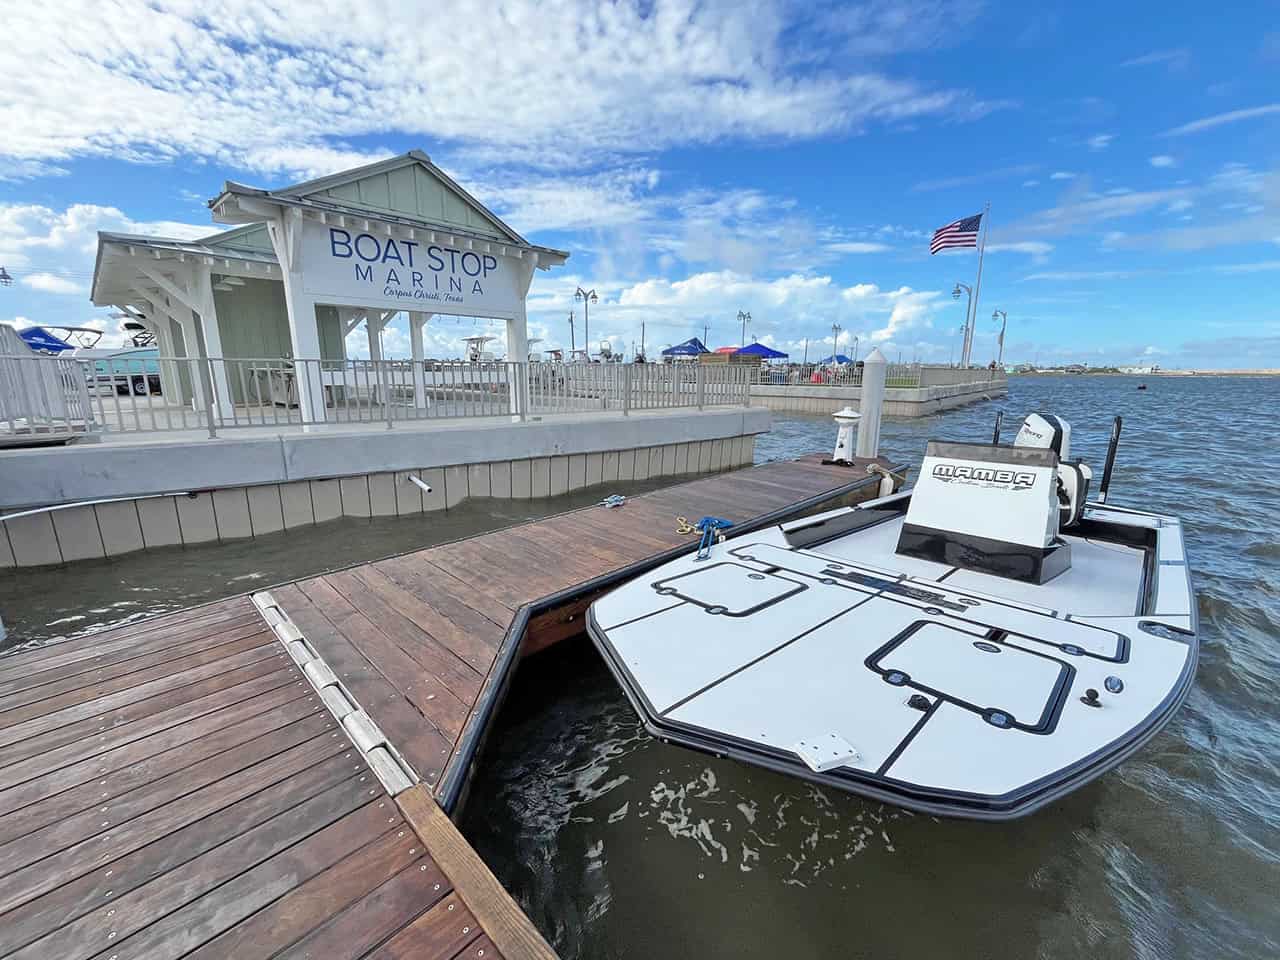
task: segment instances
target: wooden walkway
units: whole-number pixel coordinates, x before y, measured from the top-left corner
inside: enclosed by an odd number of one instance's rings
[[[390,795],[306,674],[249,597],[238,597],[0,659],[0,957],[117,960],[129,958],[451,958],[552,960],[554,953],[445,816],[456,805],[485,728],[524,642],[544,643],[581,630],[582,583],[602,589],[610,575],[690,543],[675,533],[676,516],[762,521],[802,500],[811,508],[835,495],[860,499],[872,494],[863,471],[822,466],[815,461],[764,465],[643,495],[614,510],[592,508],[273,589],[270,596],[423,781]]]
[[[681,484],[632,498],[619,508],[592,507],[273,588],[271,596],[400,751],[449,812],[458,801],[491,705],[498,701],[512,655],[581,632],[583,612],[595,593],[588,585],[637,564],[660,561],[668,551],[688,547],[695,538],[677,533],[677,517],[723,516],[738,525],[763,519],[809,499],[827,500],[834,492],[853,484],[861,487],[844,498],[853,503],[874,496],[878,479],[867,477],[865,462],[854,468],[824,465],[816,455],[800,461],[775,462]],[[545,611],[528,611],[528,605],[570,591],[579,594]],[[528,631],[512,631],[522,608],[528,613]]]

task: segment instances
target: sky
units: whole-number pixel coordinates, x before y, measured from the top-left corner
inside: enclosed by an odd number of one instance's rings
[[[975,283],[975,252],[927,253],[933,229],[991,206],[973,360],[984,364],[996,354],[996,309],[1008,313],[1005,362],[1143,364],[1191,368],[1280,367],[1280,8],[1277,4],[1019,3],[937,0],[856,3],[520,0],[475,2],[207,0],[58,0],[8,9],[0,55],[0,262],[17,281],[0,289],[0,320],[116,327],[87,297],[98,229],[194,238],[217,231],[205,204],[227,179],[273,188],[419,148],[529,240],[571,252],[566,266],[538,274],[529,296],[530,335],[567,347],[577,286],[597,290],[590,335],[629,352],[644,332],[648,352],[705,332],[710,347],[741,343],[740,310],[752,314],[746,337],[811,360],[830,354],[835,323],[842,353],[877,345],[889,358],[945,363],[957,357],[967,301],[951,296],[956,282]],[[434,318],[428,328],[432,354],[457,356],[460,336],[502,330],[483,320]],[[387,355],[408,355],[403,320],[384,333]]]

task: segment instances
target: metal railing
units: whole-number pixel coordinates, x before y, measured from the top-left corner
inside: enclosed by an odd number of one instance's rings
[[[753,369],[753,381],[754,385],[801,385],[855,387],[861,387],[863,368],[852,364],[827,365],[826,364],[768,364]],[[886,382],[888,387],[916,387],[921,385],[921,366],[917,364],[889,364],[886,373]]]
[[[295,425],[385,424],[388,429],[402,422],[508,416],[522,420],[558,415],[748,404],[751,369],[742,365],[547,363],[251,358],[114,358],[108,368],[90,361],[38,356],[14,359],[14,368],[0,367],[6,401],[0,412],[18,422],[50,419],[50,407],[38,385],[57,382],[66,396],[59,422],[76,422],[109,433],[144,433],[200,429],[212,436],[229,429]],[[319,394],[323,402],[306,403],[309,390]]]
[[[94,434],[98,428],[90,402],[89,391],[82,364],[74,360],[39,356],[0,356],[0,444]]]

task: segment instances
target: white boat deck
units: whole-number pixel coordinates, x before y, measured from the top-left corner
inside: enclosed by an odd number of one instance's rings
[[[778,527],[724,543],[705,561],[682,558],[598,600],[591,611],[591,633],[651,730],[664,737],[928,811],[1001,818],[1033,810],[1062,782],[1075,786],[1101,771],[1092,769],[1150,736],[1179,700],[1195,665],[1195,638],[1139,630],[1139,620],[1163,620],[1177,630],[1193,630],[1194,619],[1172,587],[1158,614],[1146,582],[1152,568],[1144,549],[1071,536],[1073,567],[1041,587],[895,554],[901,515],[816,546],[796,549]],[[1180,556],[1155,568],[1161,585],[1187,582]],[[1084,701],[1088,689],[1101,691],[1099,705]]]

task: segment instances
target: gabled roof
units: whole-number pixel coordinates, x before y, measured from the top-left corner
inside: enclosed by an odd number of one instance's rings
[[[530,243],[434,164],[424,152],[415,150],[389,159],[276,190],[267,190],[227,181],[222,194],[208,203],[216,211],[229,196],[254,197],[283,205],[316,209],[356,217],[367,217],[489,241],[541,251],[563,262],[568,253]]]

